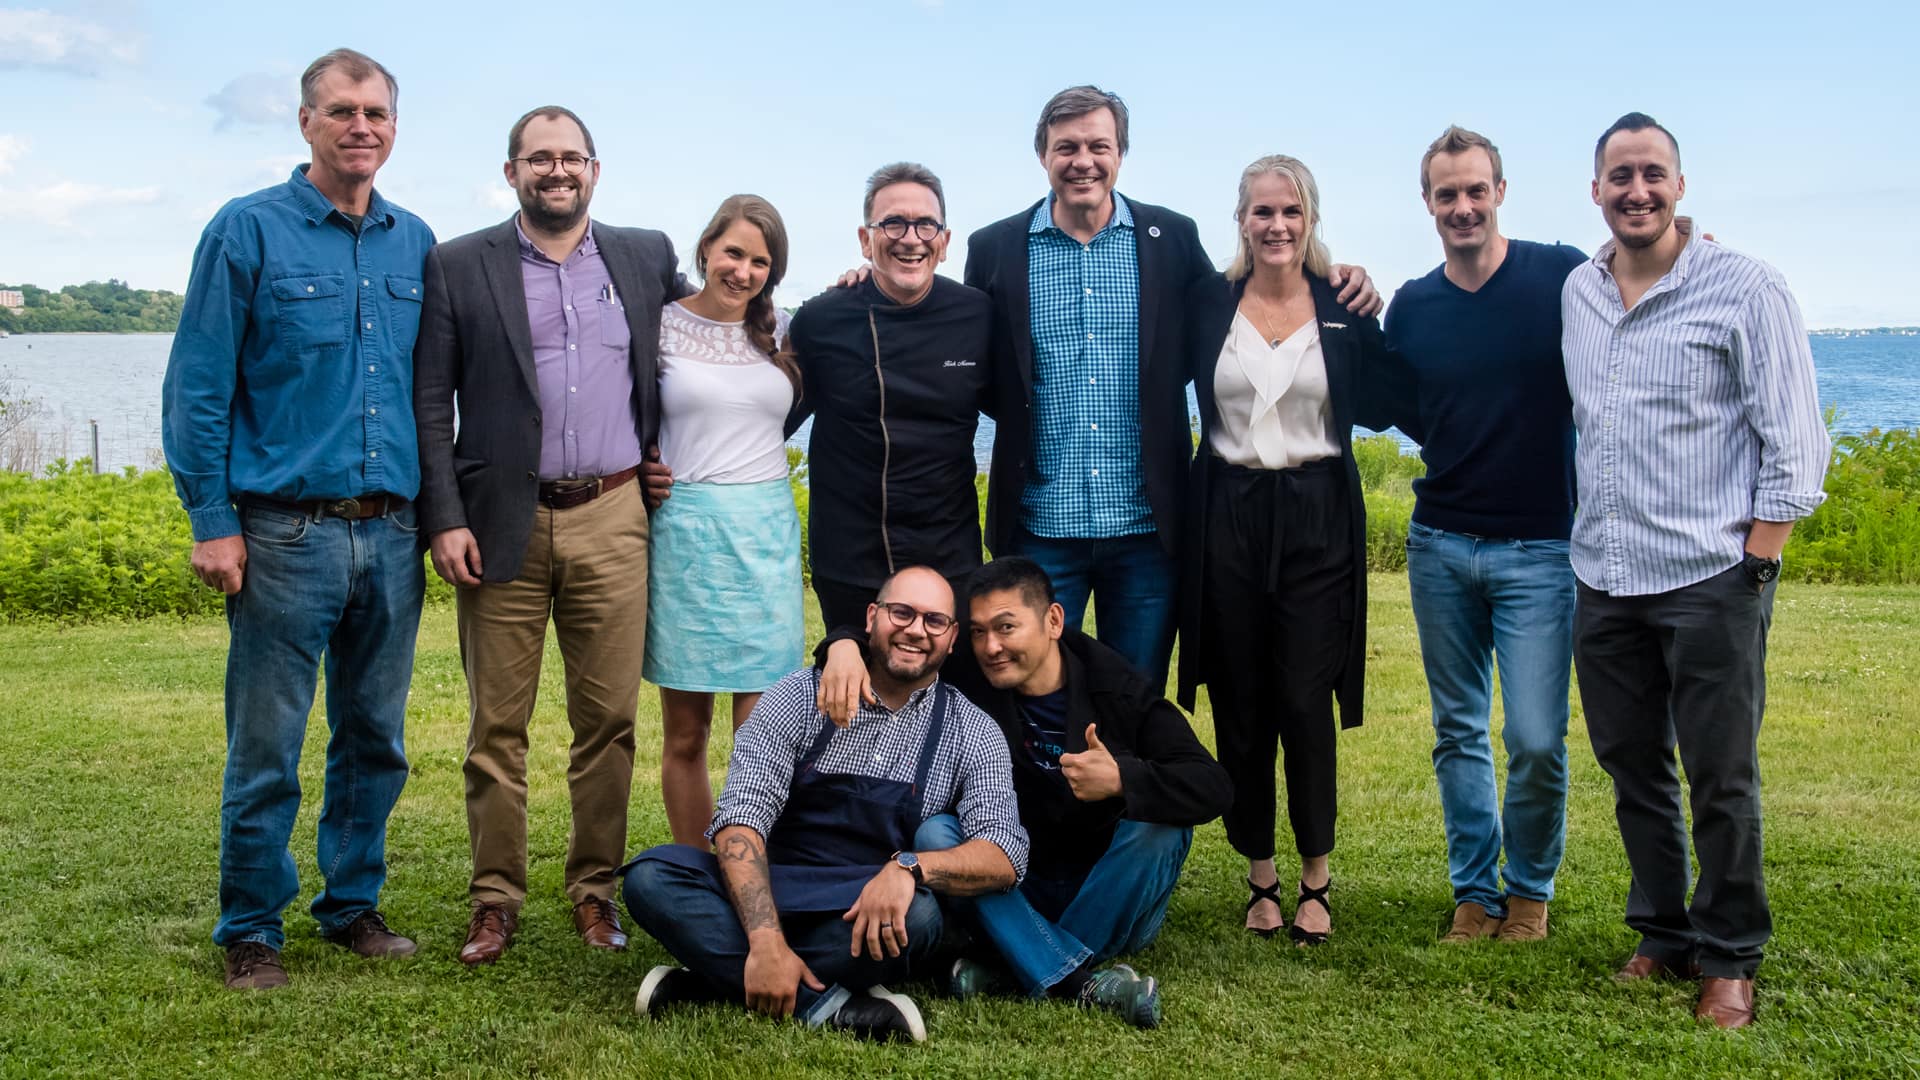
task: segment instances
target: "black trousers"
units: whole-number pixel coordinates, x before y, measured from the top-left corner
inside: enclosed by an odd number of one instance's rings
[[[1669,962],[1698,961],[1705,976],[1752,978],[1772,929],[1762,870],[1762,831],[1757,743],[1765,700],[1765,652],[1775,585],[1757,586],[1740,566],[1698,583],[1650,596],[1612,596],[1580,583],[1575,617],[1575,660],[1585,720],[1596,757],[1614,783],[1616,815],[1632,874],[1625,921],[1642,936],[1637,952]],[[1688,781],[1699,882],[1688,898],[1692,878],[1675,747]]]
[[[1202,668],[1210,691],[1219,760],[1232,778],[1235,800],[1223,819],[1230,844],[1248,859],[1272,858],[1275,850],[1276,754],[1281,751],[1289,819],[1299,855],[1313,858],[1333,850],[1336,809],[1336,726],[1332,695],[1346,662],[1353,618],[1354,549],[1345,471],[1339,458],[1285,470],[1246,469],[1214,461],[1209,482],[1203,579]]]
[[[878,586],[863,586],[828,580],[816,575],[812,579],[812,586],[820,606],[824,629],[829,633],[841,627],[864,627],[866,623],[866,609],[876,598]]]

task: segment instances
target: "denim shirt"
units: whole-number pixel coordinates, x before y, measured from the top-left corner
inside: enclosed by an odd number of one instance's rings
[[[302,164],[287,182],[229,202],[211,220],[197,246],[182,315],[163,386],[162,444],[196,542],[240,533],[234,501],[246,492],[291,501],[336,499],[385,492],[412,500],[419,488],[418,448],[412,409],[412,351],[420,320],[424,259],[435,238],[423,221],[374,193],[359,231],[313,186]]]

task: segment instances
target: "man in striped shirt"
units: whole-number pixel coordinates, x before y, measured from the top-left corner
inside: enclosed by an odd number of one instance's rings
[[[1592,194],[1614,237],[1569,276],[1563,292],[1563,349],[1579,441],[1576,458],[1579,499],[1570,548],[1576,578],[1575,659],[1590,741],[1615,786],[1616,813],[1633,876],[1625,920],[1642,938],[1619,978],[1705,977],[1695,1016],[1726,1028],[1753,1021],[1752,981],[1772,926],[1763,882],[1757,741],[1764,701],[1764,653],[1781,553],[1794,522],[1819,507],[1830,446],[1820,414],[1810,350],[1797,305],[1777,270],[1697,235],[1674,210],[1685,190],[1676,139],[1649,116],[1629,112],[1603,134],[1596,148]],[[1676,744],[1688,778],[1700,880],[1689,905],[1690,864],[1674,754]]]

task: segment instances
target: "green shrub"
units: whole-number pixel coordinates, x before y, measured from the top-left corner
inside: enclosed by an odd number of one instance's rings
[[[1784,574],[1797,580],[1851,583],[1920,583],[1920,430],[1874,431],[1863,434],[1837,436],[1825,484],[1827,500],[1813,515],[1797,524],[1784,553]]]

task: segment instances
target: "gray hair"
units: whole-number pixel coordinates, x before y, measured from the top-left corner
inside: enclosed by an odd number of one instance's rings
[[[397,111],[397,83],[393,75],[381,64],[364,54],[352,49],[341,47],[326,53],[308,66],[301,78],[301,106],[310,109],[316,105],[314,98],[318,82],[328,71],[337,69],[356,82],[368,80],[377,74],[384,78],[389,90],[391,106]]]
[[[1035,129],[1034,144],[1036,154],[1044,158],[1049,128],[1055,124],[1102,109],[1108,109],[1114,116],[1119,153],[1123,156],[1129,151],[1128,112],[1126,105],[1118,95],[1091,85],[1081,85],[1062,90],[1050,98],[1042,110]]]
[[[1324,278],[1329,273],[1331,262],[1330,252],[1322,239],[1317,185],[1309,169],[1297,159],[1286,155],[1269,155],[1256,160],[1243,171],[1239,184],[1238,204],[1234,215],[1236,222],[1243,222],[1250,202],[1251,183],[1260,176],[1270,174],[1282,176],[1291,183],[1299,196],[1308,227],[1305,243],[1304,267],[1309,274]],[[1225,275],[1229,281],[1237,281],[1251,273],[1252,255],[1244,230],[1237,234],[1237,251]]]
[[[918,184],[927,188],[935,195],[942,220],[946,218],[946,210],[943,187],[938,177],[929,169],[923,165],[911,162],[897,162],[882,167],[874,172],[866,182],[863,206],[862,224],[867,223],[871,216],[875,199],[878,192],[886,187],[902,183]]]

